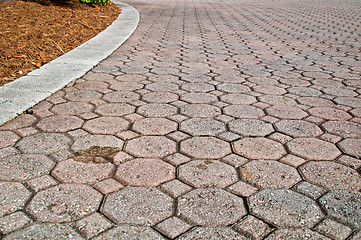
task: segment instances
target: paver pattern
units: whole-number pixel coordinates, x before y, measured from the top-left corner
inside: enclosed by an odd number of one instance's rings
[[[141,19],[138,29],[125,44],[85,75],[33,107],[31,114],[24,114],[0,127],[0,238],[9,239],[274,239],[314,239],[355,240],[361,237],[361,36],[361,5],[359,0],[298,1],[284,0],[140,0],[128,2],[140,11]],[[99,151],[91,155],[92,148]]]

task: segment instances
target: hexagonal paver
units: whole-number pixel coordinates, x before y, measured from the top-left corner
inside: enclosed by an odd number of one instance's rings
[[[304,97],[318,96],[322,94],[322,92],[316,89],[315,89],[308,87],[291,87],[287,89],[287,91],[293,94],[298,95]]]
[[[343,137],[354,138],[361,138],[361,124],[356,123],[347,121],[329,121],[321,125],[326,129],[327,132]]]
[[[165,238],[157,232],[151,228],[150,227],[138,226],[130,226],[124,225],[122,226],[118,226],[111,229],[107,231],[102,233],[96,237],[92,238],[94,240],[116,239],[119,240],[140,239],[159,240],[164,240]]]
[[[218,161],[206,160],[194,160],[192,161],[180,166],[178,169],[178,178],[183,181],[197,188],[212,187],[216,187],[223,188],[232,184],[238,180],[237,171],[232,167],[228,165]]]
[[[330,238],[328,238],[318,233],[313,231],[306,228],[299,228],[293,229],[289,228],[291,229],[279,229],[275,231],[265,238],[265,240],[270,240],[289,239],[300,239],[298,240],[305,239],[309,239],[326,240],[330,240]]]
[[[145,119],[140,119],[136,120],[133,124],[132,129],[133,130],[145,135],[165,135],[169,133],[177,130],[178,125],[177,123],[172,121],[165,118],[143,118]]]
[[[319,162],[313,161],[301,166],[299,170],[304,177],[306,181],[310,182],[316,185],[321,186],[326,189],[333,190],[350,190],[357,191],[361,189],[361,176],[353,169],[340,164],[333,162],[325,161]]]
[[[334,159],[341,154],[341,153],[334,144],[314,138],[297,138],[292,140],[286,144],[290,152],[303,158],[310,160],[332,160]]]
[[[241,104],[239,103],[246,104],[251,104],[257,102],[257,99],[253,96],[245,94],[241,94],[233,93],[232,94],[228,94],[220,96],[220,99],[225,102],[232,104]]]
[[[93,105],[83,102],[65,102],[67,103],[63,103],[56,105],[50,109],[50,111],[56,114],[65,115],[79,115],[79,114],[91,112],[93,109],[94,108]]]
[[[187,91],[194,92],[208,92],[216,89],[215,88],[213,85],[205,83],[199,83],[196,82],[192,83],[183,84],[181,87],[181,88]]]
[[[88,121],[84,124],[83,129],[84,129],[91,133],[96,134],[114,134],[118,132],[127,130],[130,124],[129,122],[119,117],[101,117],[93,119],[92,119]]]
[[[199,93],[191,92],[193,93],[188,93],[181,96],[181,100],[182,100],[189,103],[209,103],[217,101],[217,97],[214,95],[207,93]]]
[[[79,184],[60,184],[60,185],[38,192],[27,206],[27,211],[37,219],[44,222],[68,222],[77,220],[96,211],[98,209],[102,199],[102,194],[87,185]]]
[[[43,131],[46,132],[66,132],[79,128],[83,125],[84,121],[81,119],[75,116],[55,115],[56,116],[51,116],[43,119],[38,122],[37,127]]]
[[[151,186],[157,186],[162,183],[171,180],[175,178],[175,168],[171,165],[159,159],[142,159],[138,158],[124,163],[119,165],[114,177],[123,183],[133,186],[142,186],[146,187]]]
[[[256,119],[238,119],[228,123],[228,124],[230,131],[239,134],[243,136],[265,136],[273,132],[274,131],[273,126],[269,123]]]
[[[180,150],[184,153],[196,158],[203,159],[218,159],[223,157],[231,153],[231,149],[230,144],[225,141],[212,137],[194,137],[183,141],[180,146]]]
[[[316,107],[308,110],[311,115],[314,116],[325,119],[330,120],[339,120],[341,121],[350,119],[352,117],[348,113],[342,110],[330,107]]]
[[[244,138],[233,143],[233,148],[236,153],[247,158],[252,159],[257,159],[276,160],[280,158],[286,154],[284,147],[279,143],[275,141],[266,138],[260,137],[254,138]]]
[[[199,118],[211,118],[217,116],[221,114],[221,110],[218,107],[206,104],[187,104],[189,105],[182,106],[181,109],[181,114],[183,114],[190,117]]]
[[[15,239],[49,239],[70,240],[81,240],[83,239],[74,229],[69,226],[64,224],[44,223],[37,223],[35,224],[20,230],[11,233],[4,238],[8,240]]]
[[[171,105],[167,104],[157,104],[153,103],[155,104],[148,104],[141,106],[137,109],[137,113],[145,117],[151,117],[155,118],[168,117],[177,113],[177,108]]]
[[[349,225],[354,228],[361,229],[361,193],[359,192],[351,191],[335,190],[329,192],[320,198],[319,202],[321,206],[327,213],[329,215],[336,220],[344,224]]]
[[[115,81],[111,84],[110,88],[114,90],[120,91],[131,92],[129,91],[134,91],[138,89],[140,89],[144,87],[144,85],[136,82],[124,81],[126,82]]]
[[[264,95],[259,97],[260,101],[261,101],[268,104],[273,105],[291,106],[295,105],[298,103],[293,99],[288,97],[276,95]]]
[[[217,86],[217,88],[218,90],[223,91],[227,93],[247,93],[251,91],[247,86],[241,84],[233,83],[224,83]]]
[[[89,135],[78,138],[74,141],[74,142],[71,147],[74,151],[84,150],[88,149],[92,147],[118,147],[116,148],[122,149],[124,143],[125,142],[120,139],[114,136],[106,135]]]
[[[147,84],[145,88],[154,91],[162,91],[166,92],[171,91],[175,91],[179,88],[177,84],[168,82],[157,82],[155,83]]]
[[[50,172],[50,171],[55,164],[52,160],[47,157],[43,155],[27,154],[22,154],[6,158],[0,161],[0,180],[9,181],[23,181],[34,178],[39,177]]]
[[[355,108],[360,108],[361,106],[361,102],[360,98],[352,97],[339,97],[334,100],[337,104],[344,105]]]
[[[220,239],[246,240],[247,238],[231,229],[232,228],[222,227],[211,227],[213,228],[207,227],[197,227],[182,235],[177,239],[182,240],[203,239],[213,240]]]
[[[271,107],[266,109],[266,111],[269,115],[282,119],[302,119],[308,116],[308,115],[306,112],[299,108],[292,106],[273,106]]]
[[[155,188],[135,187],[126,187],[119,191],[108,195],[101,209],[102,213],[117,223],[120,224],[144,225],[151,226],[169,217],[173,214],[173,199]]]
[[[167,103],[177,101],[179,97],[177,94],[168,92],[152,92],[145,94],[142,96],[142,100],[151,103]]]
[[[140,157],[161,158],[176,152],[176,144],[175,142],[170,140],[163,136],[143,136],[141,137],[129,140],[126,146],[125,147],[125,151],[135,156]]]
[[[19,136],[14,133],[10,131],[0,131],[0,140],[1,138],[0,144],[0,148],[3,148],[14,145],[20,138]]]
[[[318,206],[316,202],[298,193],[285,189],[265,189],[256,193],[248,198],[249,205],[251,214],[265,220],[265,221],[278,227],[312,227],[321,220],[324,216],[321,210]]]
[[[203,135],[214,136],[222,132],[226,131],[226,128],[224,123],[218,121],[213,119],[201,118],[193,118],[182,122],[179,129],[194,136],[199,136]]]
[[[84,163],[86,162],[75,161],[72,159],[67,159],[67,160],[59,162],[52,172],[52,175],[60,181],[64,183],[78,183],[93,184],[107,178],[111,176],[115,168],[114,164],[108,163],[100,163],[96,164],[91,162]]]
[[[68,137],[62,134],[58,133],[40,133],[35,135],[34,135],[23,138],[16,144],[16,147],[20,150],[25,153],[51,154],[56,152],[60,150],[68,148],[71,141]]]
[[[114,103],[114,102],[123,103],[127,103],[132,102],[139,99],[140,97],[141,96],[137,93],[131,92],[115,91],[115,92],[108,93],[104,95],[103,99],[106,101]]]
[[[253,86],[254,91],[265,94],[274,95],[281,95],[287,92],[286,91],[284,88],[283,88],[271,85],[258,85],[254,87]]]
[[[300,120],[282,120],[276,123],[275,124],[275,128],[276,126],[277,130],[293,137],[313,137],[321,135],[323,132],[317,125],[306,121]]]
[[[122,103],[106,103],[108,104],[103,104],[99,106],[95,109],[95,112],[101,115],[108,116],[122,116],[136,112],[135,111],[135,107],[128,105],[130,104]]]
[[[28,200],[31,195],[31,192],[25,188],[22,184],[15,182],[0,182],[0,217],[4,217],[2,216],[9,214],[18,210],[23,209],[24,206]]]
[[[265,115],[263,111],[257,107],[245,105],[232,105],[224,108],[224,111],[227,115],[242,119],[247,118],[259,118]]]
[[[345,139],[338,143],[338,145],[343,152],[347,154],[351,155],[358,158],[361,158],[361,139]]]
[[[234,223],[247,214],[242,198],[236,196],[223,190],[215,188],[206,188],[204,189],[196,189],[180,197],[178,200],[177,216],[178,215],[184,218],[188,221],[198,225],[209,227],[225,226]]]
[[[318,97],[301,97],[296,100],[301,104],[308,106],[315,107],[331,107],[335,105],[331,100]]]
[[[248,163],[244,165],[239,168],[240,174],[242,179],[259,188],[290,188],[298,182],[302,180],[301,176],[300,176],[295,168],[289,166],[279,162],[271,160],[256,160]]]

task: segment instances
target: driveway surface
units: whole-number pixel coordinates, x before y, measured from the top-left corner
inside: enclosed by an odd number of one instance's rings
[[[127,42],[88,73],[33,107],[27,114],[23,114],[0,128],[0,236],[4,239],[285,239],[361,239],[361,58],[361,1],[343,0],[316,1],[310,0],[237,0],[220,1],[192,0],[139,0],[126,2],[139,10],[141,19],[137,29]]]

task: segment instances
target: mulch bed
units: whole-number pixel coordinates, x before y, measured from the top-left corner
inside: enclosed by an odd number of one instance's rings
[[[111,3],[105,6],[91,6],[76,0],[69,0],[62,3],[58,2],[43,0],[42,4],[35,2],[27,2],[19,0],[13,2],[0,2],[0,86],[12,81],[26,74],[40,66],[62,55],[85,42],[95,36],[109,26],[118,16],[121,10],[115,5]]]

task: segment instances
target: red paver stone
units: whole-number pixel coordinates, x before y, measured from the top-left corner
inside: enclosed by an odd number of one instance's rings
[[[287,92],[286,91],[284,88],[283,88],[271,85],[260,85],[253,87],[254,91],[259,92],[264,94],[275,95],[281,95]]]
[[[303,97],[318,96],[322,94],[322,92],[318,90],[308,87],[291,87],[287,89],[287,91],[293,94],[298,95]]]
[[[274,130],[271,124],[268,123],[257,119],[238,119],[228,123],[228,124],[230,131],[234,132],[243,136],[265,136],[273,132]]]
[[[44,222],[68,222],[77,220],[96,211],[99,207],[103,195],[89,186],[81,184],[60,184],[60,185],[38,192],[27,206],[27,211],[37,219]]]
[[[180,166],[178,169],[178,178],[183,181],[197,188],[212,187],[216,187],[223,188],[227,186],[232,184],[238,180],[237,171],[232,167],[224,163],[218,161],[206,160],[194,160],[192,161]]]
[[[199,93],[191,92],[193,93],[188,93],[181,96],[181,100],[182,100],[189,103],[210,103],[215,102],[217,101],[217,97],[214,95],[207,93]]]
[[[168,103],[176,101],[180,98],[179,97],[178,95],[174,93],[164,92],[149,92],[151,93],[147,93],[142,96],[142,100],[151,103]]]
[[[0,161],[0,180],[9,181],[19,181],[19,182],[38,177],[50,172],[50,171],[55,164],[52,160],[47,157],[43,155],[27,154],[22,154],[6,158]]]
[[[122,116],[136,112],[135,111],[135,107],[129,105],[125,103],[110,103],[108,104],[103,104],[97,107],[95,111],[97,113],[101,115],[108,116]]]
[[[228,190],[234,194],[239,195],[245,197],[247,197],[251,195],[256,192],[257,192],[258,189],[246,183],[240,181],[234,184],[229,187],[228,186]]]
[[[257,159],[276,160],[280,158],[286,154],[284,147],[279,143],[275,141],[266,138],[260,137],[254,138],[244,138],[233,143],[233,147],[235,152],[240,155],[250,159]]]
[[[251,91],[247,86],[241,84],[233,83],[224,83],[217,86],[217,88],[218,90],[223,91],[227,93],[247,93]]]
[[[343,137],[354,138],[361,138],[361,124],[351,122],[347,121],[329,121],[321,125],[326,129],[327,132]]]
[[[332,107],[336,105],[331,101],[332,100],[316,97],[301,97],[296,99],[301,104],[308,106],[315,107]]]
[[[87,102],[100,99],[102,96],[102,94],[95,91],[74,91],[66,94],[64,97],[65,98],[72,101]]]
[[[357,191],[361,189],[361,178],[357,171],[353,169],[337,163],[325,161],[320,162],[312,161],[300,167],[299,171],[300,171],[306,181],[310,182],[316,185],[321,186],[326,189],[331,190],[335,190],[339,189],[346,190]]]
[[[135,159],[119,165],[115,176],[119,181],[123,182],[127,185],[136,186],[142,186],[146,187],[153,186],[157,186],[162,183],[171,180],[175,178],[175,168],[171,165],[161,160],[157,159]]]
[[[260,109],[256,107],[245,105],[234,105],[226,107],[224,109],[225,114],[229,115],[230,116],[242,119],[247,118],[259,118],[265,115],[263,111]]]
[[[56,114],[63,115],[80,115],[80,114],[92,112],[92,111],[94,108],[94,106],[90,104],[83,102],[67,102],[65,103],[64,103],[56,105],[50,109],[50,111]]]
[[[16,145],[16,147],[20,150],[25,153],[51,154],[64,149],[68,148],[71,141],[68,137],[62,134],[58,133],[41,133],[34,135],[21,139]]]
[[[162,192],[154,188],[136,187],[126,187],[119,191],[109,194],[106,198],[101,210],[102,213],[114,221],[119,224],[144,225],[148,226],[153,225],[169,217],[173,214],[173,202],[174,200]]]
[[[85,82],[78,82],[73,86],[76,88],[80,90],[92,90],[97,91],[101,90],[106,89],[108,88],[108,84],[104,82],[98,81],[87,81]]]
[[[21,212],[15,212],[15,213],[8,215],[0,219],[0,233],[5,234],[7,234],[14,231],[22,228],[32,223],[32,219],[29,218],[25,213]]]
[[[104,194],[109,194],[109,193],[117,191],[123,188],[124,186],[118,182],[114,179],[113,178],[109,178],[99,182],[94,185],[95,188]]]
[[[311,227],[320,221],[325,216],[316,202],[298,193],[285,189],[265,189],[256,193],[248,198],[249,205],[251,214],[264,220],[269,223],[279,227]]]
[[[176,84],[168,82],[157,82],[155,83],[147,84],[145,88],[154,91],[162,91],[166,92],[170,91],[174,91],[178,90],[179,86]]]
[[[0,127],[0,130],[12,130],[24,128],[32,126],[37,120],[37,118],[29,114],[22,114],[24,115],[20,115],[14,119],[11,120],[7,122],[7,123]],[[3,139],[2,136],[1,139]]]
[[[329,219],[325,219],[325,220],[315,227],[315,230],[333,239],[338,240],[342,240],[347,239],[348,236],[352,233],[352,229],[351,229],[348,227],[335,221]]]
[[[88,121],[84,124],[83,129],[84,129],[91,133],[96,134],[114,134],[118,132],[127,130],[130,124],[129,122],[119,117],[100,117]]]
[[[177,113],[177,108],[173,106],[166,104],[148,104],[141,106],[137,109],[137,113],[145,117],[158,118],[164,117],[168,117]]]
[[[281,132],[290,136],[295,137],[313,137],[321,135],[323,132],[317,125],[306,121],[300,120],[282,120],[274,124],[276,128],[276,129]]]
[[[231,153],[231,149],[230,144],[225,141],[212,137],[195,137],[188,139],[181,142],[180,147],[180,151],[195,158],[204,159],[218,159],[223,157]]]
[[[344,139],[344,140],[338,143],[338,145],[343,152],[352,156],[359,158],[361,158],[361,139]]]
[[[14,212],[23,208],[26,203],[31,195],[31,192],[25,188],[22,184],[15,182],[0,182],[0,217],[2,217],[6,215]]]
[[[49,175],[43,175],[43,176],[29,180],[28,182],[27,180],[27,185],[36,192],[37,192],[44,189],[57,185],[58,183],[54,178]]]
[[[190,134],[194,136],[199,136],[203,135],[214,136],[222,132],[226,131],[225,124],[216,120],[204,118],[193,118],[182,122],[179,129]]]
[[[327,142],[314,138],[297,138],[292,140],[286,144],[290,152],[303,158],[310,160],[332,160],[339,156],[341,153],[334,144]]]
[[[165,118],[143,118],[145,119],[140,119],[135,121],[132,126],[132,130],[133,130],[142,134],[147,135],[165,135],[169,133],[177,130],[178,126],[178,124]]]
[[[38,122],[37,127],[43,131],[46,132],[66,132],[79,128],[83,125],[84,121],[81,119],[75,116],[70,116],[54,115],[56,116],[51,116],[43,119]]]
[[[302,180],[296,169],[287,165],[271,160],[255,160],[257,161],[252,161],[244,165],[239,168],[241,178],[245,181],[260,188],[290,188],[298,182]]]
[[[302,119],[308,116],[308,114],[300,108],[291,106],[274,106],[267,109],[266,110],[266,111],[268,114],[281,119]]]
[[[106,101],[110,102],[127,103],[138,100],[140,98],[139,94],[133,92],[129,92],[115,91],[117,92],[113,92],[105,94],[103,98]]]
[[[207,188],[203,189],[196,189],[184,195],[178,199],[177,215],[182,217],[190,222],[198,225],[211,227],[224,226],[234,223],[247,214],[242,198],[236,196],[223,190],[215,188]]]
[[[271,232],[274,230],[261,220],[251,215],[248,215],[245,217],[233,227],[237,230],[241,232],[246,236],[252,239],[256,239],[257,240],[262,239]]]
[[[265,95],[259,97],[260,101],[261,101],[268,104],[273,105],[291,106],[293,106],[297,104],[297,102],[293,99],[288,97],[276,95]]]
[[[126,146],[125,147],[125,151],[135,156],[140,157],[149,157],[151,158],[164,157],[173,153],[176,152],[176,144],[174,141],[170,140],[163,136],[143,136],[141,137],[129,140]]]
[[[144,85],[136,82],[113,82],[110,87],[112,89],[118,91],[122,91],[127,92],[134,91],[140,89],[144,87]]]
[[[213,85],[205,83],[187,83],[187,84],[180,85],[182,89],[191,92],[208,92],[216,89],[215,88]]]
[[[311,115],[325,119],[330,120],[337,120],[342,121],[350,119],[352,117],[346,112],[335,108],[327,107],[316,107],[308,110]]]
[[[9,131],[0,131],[0,140],[1,138],[0,144],[0,148],[3,148],[14,145],[20,138],[20,137],[13,132]]]
[[[183,114],[190,117],[199,118],[211,118],[217,116],[221,114],[221,112],[220,108],[211,105],[205,104],[187,104],[189,105],[182,106],[181,109],[181,114]]]
[[[76,161],[72,159],[67,159],[67,160],[59,162],[53,170],[51,174],[61,182],[66,183],[78,183],[93,184],[109,177],[110,177],[115,169],[114,165],[110,163],[96,163],[88,162],[88,163]]]

